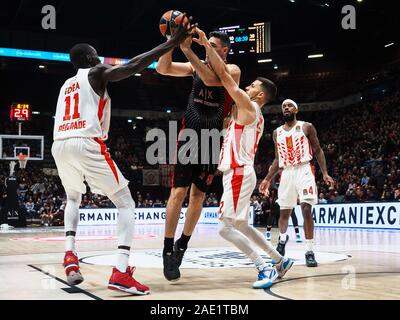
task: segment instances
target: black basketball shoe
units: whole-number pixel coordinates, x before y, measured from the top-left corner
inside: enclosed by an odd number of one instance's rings
[[[305,254],[305,258],[307,267],[317,267],[318,265],[317,261],[315,260],[315,256],[313,251],[307,251]]]
[[[180,248],[179,249],[178,242],[180,240],[177,240],[174,245],[174,253],[177,263],[178,268],[180,267],[183,259],[183,257],[185,253],[186,249]]]
[[[174,253],[172,252],[163,252],[163,270],[164,276],[167,280],[172,282],[177,281],[180,279],[180,273],[178,263]]]
[[[276,249],[279,253],[281,256],[285,256],[285,248],[287,241],[288,243],[289,237],[287,234],[286,239],[286,240],[283,244],[280,240],[280,238],[279,236],[277,248]]]

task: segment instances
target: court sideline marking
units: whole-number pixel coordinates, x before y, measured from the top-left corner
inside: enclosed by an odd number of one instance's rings
[[[85,290],[75,286],[73,286],[69,284],[65,281],[53,275],[52,274],[41,269],[40,268],[33,265],[27,265],[30,267],[60,282],[75,290],[73,293],[81,293],[86,295],[91,298],[95,300],[103,300],[103,299]],[[69,293],[71,292],[65,291]]]

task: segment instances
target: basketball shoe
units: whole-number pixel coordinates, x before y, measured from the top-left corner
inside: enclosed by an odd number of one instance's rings
[[[135,267],[128,267],[125,273],[121,272],[116,268],[114,267],[112,271],[112,274],[109,280],[108,289],[115,290],[125,292],[136,295],[145,295],[150,293],[150,288],[147,286],[140,283],[133,278],[133,272],[135,271]]]
[[[271,241],[271,232],[269,231],[267,231],[265,235],[267,241]]]
[[[68,284],[73,285],[77,285],[83,282],[84,279],[79,269],[79,263],[77,255],[72,251],[67,251],[65,254],[64,258],[64,262],[63,264],[67,279]]]
[[[163,252],[163,269],[164,277],[169,281],[174,282],[179,280],[180,278],[180,274],[178,262],[174,252]]]
[[[315,256],[313,251],[307,251],[305,254],[305,258],[307,267],[317,267],[318,265],[317,261],[315,260]]]
[[[184,254],[185,254],[186,250],[187,249],[180,248],[178,244],[178,241],[180,240],[177,240],[174,245],[174,253],[176,260],[176,261],[178,268],[179,268],[182,262]]]
[[[278,277],[278,273],[275,268],[270,265],[267,265],[262,267],[262,269],[259,269],[258,278],[253,284],[253,288],[256,289],[265,289],[271,287],[273,283]]]
[[[303,241],[301,237],[300,233],[296,233],[296,242],[298,243],[302,243]]]
[[[277,248],[276,249],[282,257],[285,256],[285,249],[286,243],[287,243],[289,239],[289,235],[286,236],[286,240],[285,242],[281,242],[279,236]]]
[[[283,278],[283,277],[289,269],[293,266],[294,262],[292,259],[283,257],[282,258],[280,262],[281,263],[276,264],[275,266],[278,273],[278,278]]]

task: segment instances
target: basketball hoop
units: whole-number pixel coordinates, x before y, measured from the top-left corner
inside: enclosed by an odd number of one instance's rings
[[[27,162],[29,157],[28,156],[21,153],[17,156],[19,163],[20,169],[25,169]]]

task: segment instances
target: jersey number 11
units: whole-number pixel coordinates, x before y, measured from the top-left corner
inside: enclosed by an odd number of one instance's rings
[[[71,95],[65,97],[66,108],[65,109],[65,114],[63,118],[63,121],[67,121],[71,120],[71,116],[70,112],[71,106]],[[72,119],[78,119],[80,118],[80,114],[78,109],[79,105],[79,93],[75,93],[73,96],[74,102],[74,112],[72,115]]]

